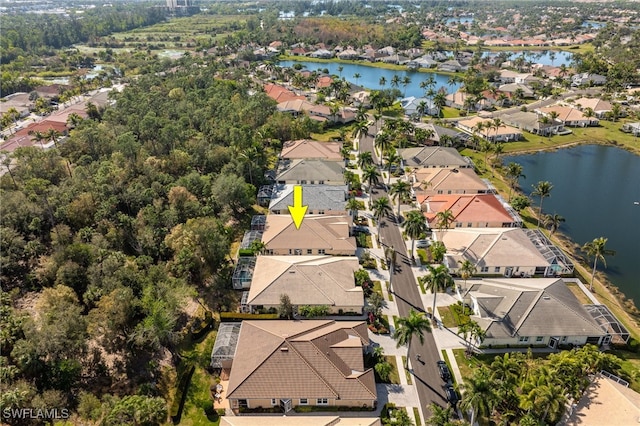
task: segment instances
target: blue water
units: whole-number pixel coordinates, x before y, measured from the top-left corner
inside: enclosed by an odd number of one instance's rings
[[[446,19],[445,23],[448,25],[453,23],[460,24],[469,24],[473,22],[473,17],[469,16],[464,16],[466,17],[458,17],[450,18]]]
[[[412,96],[419,97],[424,96],[424,90],[420,88],[419,83],[428,79],[431,74],[434,78],[437,84],[432,88],[436,91],[443,87],[448,93],[456,92],[460,85],[458,82],[452,85],[448,84],[449,76],[430,73],[421,73],[409,71],[398,71],[379,68],[363,65],[340,63],[321,63],[306,61],[279,61],[278,66],[289,67],[297,63],[304,65],[307,70],[322,70],[327,69],[329,73],[340,77],[344,77],[347,81],[364,87],[373,90],[387,89],[392,88],[391,81],[394,75],[398,75],[401,80],[406,76],[410,77],[411,81],[405,88],[401,83],[397,88],[407,97]],[[379,84],[380,78],[384,76],[386,80],[386,84],[384,87]],[[360,79],[353,78],[356,73],[360,74]],[[341,74],[338,69],[341,65],[343,69]]]
[[[588,27],[590,27],[594,29],[599,29],[605,26],[607,24],[603,22],[591,21],[584,21],[581,26],[585,28]]]
[[[640,305],[640,205],[633,204],[640,201],[640,157],[619,148],[596,145],[583,145],[558,151],[506,157],[503,163],[515,162],[522,165],[526,176],[520,183],[523,191],[529,195],[532,191],[532,185],[544,180],[550,181],[553,185],[550,197],[543,201],[543,213],[548,214],[556,213],[566,218],[566,222],[559,229],[580,245],[599,237],[608,237],[607,247],[617,251],[616,256],[606,256],[607,268],[599,267],[623,293]],[[532,202],[537,208],[540,197],[533,197]]]
[[[504,53],[512,53],[511,60],[513,60],[524,53],[526,60],[545,65],[555,66],[559,66],[562,64],[569,66],[572,60],[572,53],[564,51],[553,51],[556,57],[552,60],[551,50],[542,50],[540,51],[510,51]],[[496,55],[500,52],[486,52],[485,55]]]

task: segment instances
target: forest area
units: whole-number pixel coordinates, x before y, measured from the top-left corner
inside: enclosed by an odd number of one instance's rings
[[[194,304],[209,312],[232,310],[235,301],[230,290],[230,244],[243,232],[253,212],[257,184],[261,184],[271,149],[277,149],[281,141],[309,136],[310,124],[275,112],[275,104],[249,80],[235,75],[233,80],[220,78],[222,64],[210,63],[205,67],[188,57],[171,64],[175,72],[143,75],[114,97],[118,107],[105,109],[100,116],[80,121],[65,142],[46,152],[34,147],[18,148],[8,160],[15,163],[0,180],[2,265],[1,349],[0,368],[2,376],[0,404],[4,407],[70,407],[86,420],[102,419],[105,424],[122,424],[135,412],[144,411],[152,424],[167,417],[166,403],[157,388],[163,366],[172,365],[179,357],[177,348],[188,335],[189,325],[202,319],[192,317]]]

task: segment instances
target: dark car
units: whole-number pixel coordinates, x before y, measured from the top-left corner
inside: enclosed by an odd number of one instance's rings
[[[445,362],[441,360],[436,362],[438,363],[437,364],[440,376],[443,380],[447,382],[451,380],[451,374],[446,362]]]
[[[458,403],[459,399],[457,392],[455,390],[451,384],[447,384],[445,387],[445,392],[447,400],[452,406],[454,406]]]

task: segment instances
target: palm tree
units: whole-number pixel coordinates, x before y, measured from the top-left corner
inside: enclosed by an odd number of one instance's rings
[[[401,82],[399,75],[395,74],[392,78],[390,83],[392,87],[398,88]]]
[[[433,303],[432,312],[433,318],[435,318],[436,300],[437,293],[455,285],[446,265],[441,264],[435,267],[431,265],[427,265],[429,275],[425,276],[426,289],[430,290],[433,294]]]
[[[389,148],[391,145],[391,140],[389,134],[385,132],[379,132],[376,136],[374,141],[374,145],[378,150],[379,152],[380,166],[382,166],[382,158],[384,154]]]
[[[405,75],[402,80],[403,90],[404,88],[403,96],[406,96],[406,88],[410,83],[411,85],[411,78],[407,75]]]
[[[471,320],[466,322],[459,326],[457,334],[463,337],[464,340],[467,345],[466,354],[471,356],[472,352],[473,340],[480,341],[484,340],[486,333],[482,328],[476,321]]]
[[[361,120],[363,121],[357,121],[355,124],[354,129],[352,133],[352,137],[355,139],[359,139],[360,138],[368,133],[369,126],[367,121],[365,120]]]
[[[407,353],[410,353],[411,342],[415,336],[417,337],[422,345],[424,342],[424,332],[431,332],[431,325],[429,320],[423,313],[410,309],[408,317],[400,317],[397,321],[397,327],[392,337],[397,340],[397,347],[407,345]],[[408,369],[408,364],[409,356],[407,356],[407,363],[404,367]]]
[[[415,244],[415,240],[420,238],[427,232],[428,228],[425,218],[423,214],[420,210],[413,210],[406,213],[405,230],[406,234],[412,241],[411,253],[412,259],[414,256]]]
[[[444,92],[440,91],[438,91],[434,96],[432,102],[433,100],[433,105],[438,109],[438,113],[442,116],[442,110],[446,105],[446,96]]]
[[[539,228],[540,222],[543,212],[542,208],[543,204],[543,199],[550,196],[550,193],[554,186],[548,181],[540,181],[535,185],[533,186],[534,190],[530,195],[539,196],[540,198],[540,206],[538,218],[537,223],[537,228]]]
[[[400,180],[391,185],[389,193],[394,201],[397,201],[398,205],[397,214],[397,221],[401,220],[400,219],[400,207],[402,203],[410,202],[411,196],[411,187],[408,181]]]
[[[451,224],[455,221],[455,217],[450,209],[446,209],[446,210],[438,212],[435,217],[436,221],[436,225],[437,229],[441,232],[440,240],[442,241],[444,234],[444,230],[449,228]]]
[[[605,256],[613,256],[616,252],[613,250],[606,248],[606,244],[609,239],[604,237],[600,237],[584,244],[582,250],[586,252],[588,256],[592,256],[594,260],[590,284],[590,291],[593,291],[593,284],[597,266],[598,260],[601,260],[606,268],[606,263]]]
[[[524,178],[526,177],[523,173],[523,167],[518,163],[510,162],[507,166],[506,170],[506,174],[510,189],[509,194],[509,202],[511,201],[512,191],[518,187],[520,178]]]
[[[388,197],[382,197],[374,200],[371,204],[371,209],[373,213],[373,216],[376,220],[377,230],[378,236],[380,232],[380,224],[382,219],[393,211],[390,205]]]
[[[358,85],[358,81],[360,77],[361,79],[361,75],[360,73],[356,73],[353,75],[353,79],[354,78],[356,82],[356,86]]]
[[[499,129],[503,124],[501,119],[496,117],[497,118],[493,118],[492,123],[491,121],[490,127],[494,129],[495,131],[495,137],[494,142],[497,140],[498,132]]]
[[[388,174],[388,180],[387,185],[389,185],[393,166],[401,164],[402,158],[397,152],[398,151],[394,149],[387,151],[386,160],[386,166]]]
[[[346,204],[346,208],[351,214],[354,221],[356,220],[358,216],[358,212],[360,208],[360,202],[354,198],[353,197],[349,198],[349,199]]]
[[[342,77],[342,73],[344,69],[344,67],[340,65],[340,66],[337,67],[337,71],[339,72],[340,77]]]
[[[249,172],[250,182],[253,186],[252,170],[258,163],[259,158],[261,154],[256,145],[254,145],[240,153],[239,157],[244,160],[245,160],[248,166]]]
[[[467,259],[463,261],[457,261],[460,265],[458,272],[460,275],[460,277],[464,280],[465,292],[467,288],[466,283],[469,278],[473,277],[477,270],[477,269],[474,263]],[[462,296],[461,299],[462,301]]]
[[[544,225],[548,227],[551,235],[557,231],[561,223],[566,222],[565,218],[560,215],[554,213],[553,215],[545,215],[544,218]]]
[[[379,84],[383,89],[386,85],[387,81],[385,77],[383,76],[381,76],[379,80]]]
[[[487,140],[485,139],[481,139],[479,143],[479,150],[484,153],[484,162],[485,166],[488,166],[488,156],[489,152],[491,152],[493,145]]]
[[[470,424],[474,426],[476,417],[477,416],[484,418],[488,417],[492,412],[496,403],[489,371],[486,367],[480,367],[473,376],[464,378],[464,383],[463,385],[464,391],[460,405],[460,409],[472,412]]]
[[[368,166],[373,165],[373,160],[372,153],[369,151],[365,151],[358,154],[357,165],[363,170]]]
[[[373,165],[368,165],[363,169],[362,174],[362,179],[368,183],[369,194],[369,198],[371,201],[371,196],[374,186],[378,185],[380,181],[380,173],[377,168]]]

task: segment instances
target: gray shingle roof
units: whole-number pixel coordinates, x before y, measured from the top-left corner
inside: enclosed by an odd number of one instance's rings
[[[321,210],[346,211],[346,206],[347,192],[348,188],[347,185],[338,185],[334,186],[324,185],[302,185],[302,189],[303,205],[308,205],[311,211]],[[278,184],[274,192],[269,207],[269,211],[278,210],[288,212],[288,206],[293,205],[293,184]]]
[[[312,182],[323,181],[328,184],[330,183],[334,185],[344,183],[343,172],[344,168],[341,162],[317,160],[306,160],[297,159],[293,160],[282,160],[279,164],[276,175],[276,181],[279,182],[281,181],[295,183],[303,181]]]

